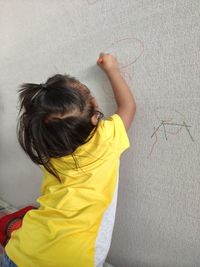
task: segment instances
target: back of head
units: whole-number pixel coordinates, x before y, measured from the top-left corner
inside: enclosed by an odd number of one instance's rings
[[[91,118],[96,112],[90,92],[86,86],[82,84],[76,79],[68,75],[57,74],[48,79],[45,84],[38,84],[26,83],[21,85],[21,89],[19,90],[20,110],[17,131],[18,139],[21,146],[34,163],[45,166],[44,167],[52,174],[59,179],[59,176],[55,169],[50,162],[50,158],[56,158],[72,154],[78,146],[85,143],[92,130],[98,126],[91,123]]]

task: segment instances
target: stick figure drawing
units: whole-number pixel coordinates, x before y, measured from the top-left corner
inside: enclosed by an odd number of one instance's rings
[[[185,134],[190,138],[193,143],[194,139],[190,131],[190,130],[192,126],[186,123],[186,119],[184,115],[178,111],[176,110],[171,110],[164,108],[161,107],[154,109],[154,112],[156,117],[159,122],[156,127],[154,125],[154,130],[151,136],[152,140],[154,138],[156,139],[152,145],[151,150],[148,156],[149,157],[150,157],[158,140],[158,134],[164,135],[164,138],[167,142],[169,139],[169,135],[175,135],[177,136],[183,129],[185,130]]]

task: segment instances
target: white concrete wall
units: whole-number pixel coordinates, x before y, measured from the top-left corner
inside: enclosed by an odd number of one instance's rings
[[[17,96],[16,91],[22,82],[43,82],[51,75],[57,73],[70,73],[86,83],[96,96],[106,116],[115,111],[115,104],[111,90],[105,76],[95,64],[99,51],[114,53],[119,58],[122,73],[135,94],[137,102],[137,114],[129,134],[132,148],[123,155],[121,163],[118,206],[112,243],[108,261],[117,267],[195,267],[200,266],[200,144],[200,96],[199,83],[200,41],[199,37],[200,25],[200,0],[72,0],[43,0],[39,1],[29,0],[0,0],[0,122],[0,197],[19,207],[35,201],[40,192],[41,172],[23,153],[16,140]]]

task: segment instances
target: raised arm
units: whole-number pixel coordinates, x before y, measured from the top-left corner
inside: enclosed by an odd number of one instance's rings
[[[126,130],[128,130],[131,125],[132,122],[136,111],[136,103],[133,95],[129,88],[129,87],[124,79],[121,74],[118,66],[117,59],[113,56],[110,54],[106,54],[100,53],[100,56],[97,62],[97,63],[106,74],[111,84],[114,94],[116,102],[118,107],[116,112],[121,118],[125,126]]]

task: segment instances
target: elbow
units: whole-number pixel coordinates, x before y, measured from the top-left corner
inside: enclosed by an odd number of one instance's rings
[[[134,103],[134,105],[133,109],[136,114],[136,108],[137,110],[136,103]]]
[[[135,101],[132,108],[132,115],[134,119],[134,117],[137,109]]]

